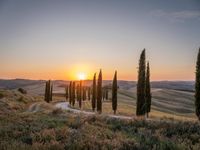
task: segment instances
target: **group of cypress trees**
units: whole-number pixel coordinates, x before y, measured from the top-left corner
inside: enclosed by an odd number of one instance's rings
[[[88,100],[92,99],[91,100],[92,109],[94,112],[96,108],[98,113],[102,113],[102,99],[108,99],[108,89],[106,89],[102,88],[102,71],[100,70],[98,77],[97,84],[96,81],[96,73],[94,74],[92,88],[88,87],[89,88],[83,87],[81,80],[77,85],[76,87],[76,82],[72,81],[70,83],[65,89],[66,94],[65,95],[66,99],[69,100],[70,105],[74,106],[75,104],[75,99],[76,97],[80,108],[82,107],[82,100],[86,100],[86,95],[88,95]],[[142,116],[147,115],[147,118],[151,110],[151,100],[152,96],[151,95],[150,74],[150,68],[149,63],[148,61],[146,66],[146,57],[145,48],[140,55],[139,66],[138,74],[137,93],[137,102],[136,115],[138,116]],[[196,115],[200,121],[200,47],[199,49],[196,65],[196,69],[195,90],[195,101]],[[118,88],[117,81],[117,71],[115,71],[115,74],[113,79],[112,88],[112,108],[114,112],[114,114],[116,114],[117,108],[117,92]],[[44,100],[49,103],[52,99],[53,94],[53,85],[49,79],[47,82],[46,80],[45,91],[45,95]],[[92,98],[91,96],[92,93]]]
[[[97,85],[96,82],[96,73],[95,73],[93,78],[92,93],[92,99],[91,103],[92,107],[92,110],[95,111],[95,108],[99,114],[100,113],[102,112],[102,71],[100,70],[97,82]]]
[[[75,105],[75,101],[76,97],[80,108],[82,108],[82,101],[87,100],[86,95],[88,95],[88,100],[90,100],[91,92],[92,94],[91,103],[93,111],[97,110],[98,113],[102,113],[102,100],[107,99],[108,99],[108,89],[106,88],[102,88],[102,71],[100,70],[97,81],[96,80],[96,73],[95,73],[93,78],[92,91],[90,87],[84,87],[82,81],[81,81],[77,84],[77,86],[75,81],[70,81],[70,83],[65,89],[66,94],[65,95],[66,99],[69,100],[70,105],[74,106]],[[138,116],[142,116],[149,113],[151,109],[151,97],[150,76],[150,72],[149,61],[147,64],[147,69],[146,66],[146,62],[145,49],[144,49],[141,54],[139,62],[138,80],[137,89],[137,104],[136,115]],[[116,114],[117,108],[117,92],[118,88],[117,81],[117,71],[115,71],[115,72],[112,85],[112,107],[114,114]],[[53,85],[52,85],[50,80],[46,82],[45,95],[45,101],[49,103],[52,99],[52,95]],[[200,89],[200,53],[198,56],[196,78],[196,89]],[[196,107],[198,104],[198,108],[200,108],[200,90],[196,90],[196,100]],[[200,116],[200,112],[197,108],[196,115],[197,113],[199,117]]]
[[[90,87],[83,86],[83,82],[82,80],[78,81],[80,82],[70,81],[69,85],[66,86],[65,90],[65,94],[66,100],[69,100],[70,105],[74,106],[76,101],[76,99],[78,103],[80,108],[82,108],[82,101],[85,101],[86,99],[90,100],[91,96],[91,91]]]
[[[75,104],[75,82],[71,81],[70,80],[69,89],[69,101],[70,105],[74,106]]]
[[[51,100],[52,102],[53,90],[53,83],[52,85],[50,80],[48,80],[47,82],[46,80],[45,87],[45,94],[44,99],[48,104]]]
[[[96,81],[96,73],[95,73],[93,78],[92,93],[92,99],[91,103],[92,107],[92,109],[94,112],[96,108],[97,112],[101,114],[102,112],[102,100],[107,99],[108,99],[108,89],[104,87],[103,89],[102,86],[102,71],[100,70],[97,81],[97,84]],[[117,84],[117,72],[115,72],[114,79],[113,78],[112,95],[112,107],[115,115],[117,108],[117,87],[118,89]]]
[[[151,108],[151,94],[150,77],[150,72],[149,61],[147,64],[147,69],[146,66],[146,58],[145,49],[144,49],[141,54],[139,62],[138,78],[137,89],[137,102],[136,115],[139,116],[145,116],[143,115],[147,114],[147,118]]]
[[[76,91],[76,85],[75,81],[70,81],[69,86],[67,86],[65,90],[66,92],[65,96],[66,94],[66,99],[69,99],[69,104],[73,106],[75,105],[76,97],[77,92]],[[70,96],[67,96],[68,95]]]
[[[108,88],[105,87],[101,90],[103,90],[102,96],[103,102],[105,99],[108,100],[108,91],[109,93]]]

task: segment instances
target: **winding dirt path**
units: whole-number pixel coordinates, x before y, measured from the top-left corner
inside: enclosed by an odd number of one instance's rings
[[[70,107],[69,102],[59,102],[55,104],[50,107],[54,107],[59,108],[63,110],[67,110],[73,113],[80,114],[89,115],[87,116],[92,115],[90,116],[94,115],[99,114],[94,112],[90,112],[83,110],[75,109]],[[132,117],[128,116],[118,115],[110,114],[106,114],[102,113],[104,114],[100,114],[111,118],[114,118],[126,120],[139,119],[135,116]],[[37,112],[41,110],[42,108],[42,103],[40,102],[36,103],[35,103],[30,106],[27,111],[30,112],[36,113]],[[159,119],[145,118],[146,121],[153,121],[166,122],[170,123],[174,122],[172,123],[178,122],[174,120],[163,120]]]
[[[93,115],[97,114],[94,112],[90,112],[82,110],[74,109],[70,107],[69,108],[69,103],[67,102],[60,102],[55,105],[56,108],[60,108],[64,110],[68,110],[74,113],[79,113],[87,115]],[[133,117],[126,116],[118,115],[104,114],[107,116],[113,118],[126,119],[131,120],[129,119],[133,119]]]

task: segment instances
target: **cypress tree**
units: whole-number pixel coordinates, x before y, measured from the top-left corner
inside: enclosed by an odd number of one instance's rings
[[[75,90],[75,82],[72,82],[72,104],[74,107],[75,103],[75,93],[76,95]]]
[[[146,60],[145,55],[145,49],[144,49],[141,54],[140,56],[139,65],[138,76],[137,91],[137,103],[136,114],[137,116],[141,116],[145,115],[145,111],[146,113],[145,108],[145,77],[146,65],[145,58]]]
[[[88,100],[90,101],[91,92],[91,88],[89,86],[88,88]]]
[[[48,90],[47,92],[48,85],[48,84],[49,83],[45,82],[45,98],[44,99],[47,103],[48,99],[47,101],[47,96],[48,92],[47,94]]]
[[[95,72],[93,79],[92,92],[92,102],[91,100],[92,104],[92,110],[95,111],[96,105],[96,74]]]
[[[100,70],[98,78],[97,87],[97,112],[101,113],[102,111],[102,71]]]
[[[196,69],[196,73],[195,86],[195,109],[196,115],[200,121],[200,49],[199,47],[198,57],[197,55]]]
[[[112,90],[112,108],[114,112],[114,114],[116,114],[117,106],[117,88],[118,90],[117,81],[117,71],[115,71],[115,74],[113,79]]]
[[[48,103],[52,100],[51,96],[52,98],[51,87],[51,81],[50,80],[46,82],[45,89],[45,96],[44,100]]]
[[[108,100],[108,95],[109,91],[110,90],[106,89],[105,96],[106,100]]]
[[[79,90],[79,107],[81,110],[82,106],[82,97],[81,99],[82,93],[82,81],[80,79]]]
[[[72,82],[70,80],[69,89],[69,102],[71,106],[72,103]]]
[[[67,101],[69,97],[69,86],[67,85],[65,89],[65,95]]]
[[[77,102],[79,101],[79,83],[76,88],[76,92]]]
[[[103,88],[102,91],[102,99],[104,102],[105,96],[105,88]]]
[[[48,104],[51,100],[51,81],[49,79],[48,84]]]
[[[50,101],[54,100],[53,99],[53,84],[51,84],[50,95]]]
[[[82,96],[82,101],[84,101],[84,86],[82,86],[82,95],[81,98]]]
[[[47,101],[49,104],[50,99],[50,95],[49,97],[50,93],[50,81],[51,80],[47,81]]]
[[[84,102],[86,99],[86,87],[83,87],[83,93],[82,98]]]
[[[150,114],[151,108],[151,97],[152,99],[151,92],[150,77],[150,72],[149,61],[147,64],[146,79],[146,84],[145,91],[146,89],[145,94],[146,100],[145,98],[146,102],[146,107],[147,119],[148,117],[149,112]]]
[[[84,100],[88,99],[87,98],[87,88],[85,86],[84,91]]]

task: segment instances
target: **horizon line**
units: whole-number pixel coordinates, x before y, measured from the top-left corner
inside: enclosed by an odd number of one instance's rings
[[[70,80],[56,79],[38,79],[24,78],[0,78],[0,80],[26,80],[41,81],[45,81],[49,80],[54,81],[81,81],[79,80]],[[162,80],[151,80],[151,82],[169,82],[167,81],[176,82],[182,82],[180,81],[184,82],[182,81],[191,82],[195,82],[195,80],[177,80],[179,79],[175,80],[164,79]],[[137,82],[137,80],[132,80],[120,79],[117,81],[126,81],[133,82]],[[91,81],[94,79],[86,79],[83,81]],[[112,81],[112,79],[104,79],[106,80],[102,80],[105,81]]]

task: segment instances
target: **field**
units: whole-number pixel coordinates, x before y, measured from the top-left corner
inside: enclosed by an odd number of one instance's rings
[[[194,93],[191,91],[187,91],[171,89],[152,88],[153,101],[152,102],[152,110],[150,114],[150,118],[147,120],[136,119],[135,115],[136,94],[134,86],[121,86],[118,92],[118,108],[117,115],[133,116],[132,120],[112,118],[105,114],[113,114],[110,101],[111,95],[109,91],[109,100],[103,101],[103,115],[95,115],[89,116],[82,114],[75,114],[71,112],[55,108],[55,104],[62,101],[66,101],[63,95],[63,88],[60,83],[58,84],[54,83],[54,98],[52,103],[48,104],[43,101],[43,82],[32,85],[32,84],[21,86],[29,92],[25,94],[20,93],[17,89],[19,86],[12,89],[0,89],[0,149],[5,150],[22,150],[31,149],[35,150],[48,149],[102,149],[136,149],[140,150],[157,149],[165,150],[170,149],[196,149],[196,150],[200,149],[200,128],[199,123],[194,114]],[[83,110],[87,111],[91,111],[91,102],[87,100],[83,104]],[[78,109],[77,103],[74,109]]]
[[[194,107],[194,91],[193,93],[194,86],[194,82],[186,81],[162,81],[158,82],[152,82],[152,110],[149,117],[167,118],[183,120],[196,120],[195,112]],[[118,81],[119,88],[118,93],[118,109],[117,114],[120,115],[134,116],[136,111],[135,112],[136,100],[136,82],[128,81]],[[21,79],[17,79],[15,80],[0,80],[0,84],[5,88],[16,89],[20,87],[24,88],[30,95],[37,96],[44,96],[44,81],[25,80]],[[54,101],[65,101],[64,93],[64,86],[70,82],[67,81],[54,81]],[[103,113],[107,113],[112,114],[111,97],[111,90],[109,93],[109,100],[103,102]],[[83,103],[83,110],[91,111],[91,102],[87,101]],[[85,81],[83,85],[91,86],[91,81]],[[104,81],[102,85],[109,85],[113,82],[109,81]],[[74,107],[78,109],[78,104]]]
[[[152,93],[153,97],[152,102],[152,110],[150,114],[150,118],[165,118],[183,120],[196,120],[196,117],[194,113],[194,96],[193,98],[194,93],[190,92],[173,90],[165,89],[152,89]],[[134,91],[134,92],[127,90],[120,89],[118,92],[118,107],[117,114],[120,115],[130,116],[134,116],[136,111],[136,94],[135,89],[130,89]],[[107,114],[111,114],[113,113],[112,109],[111,98],[111,90],[109,93],[109,100],[105,100],[103,103],[103,113]],[[87,100],[83,102],[83,110],[92,111],[91,102]],[[77,102],[74,108],[79,109]]]
[[[188,149],[199,149],[200,147],[199,143],[200,137],[200,127],[198,122],[184,121],[153,120],[149,121],[139,120],[135,119],[131,120],[125,120],[109,118],[103,115],[99,116],[100,115],[89,116],[73,114],[73,113],[54,108],[52,104],[47,104],[41,101],[40,97],[34,97],[27,95],[23,95],[17,91],[1,90],[1,101],[0,106],[5,109],[0,114],[0,149],[5,150],[48,149],[140,149],[138,150],[147,149]],[[33,103],[39,103],[43,104],[39,112],[31,112],[27,110],[28,106]],[[17,104],[22,107],[13,108],[12,107]],[[22,97],[20,101],[17,100],[18,97]],[[7,101],[2,102],[2,99]]]

